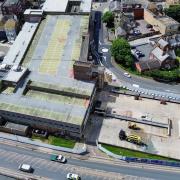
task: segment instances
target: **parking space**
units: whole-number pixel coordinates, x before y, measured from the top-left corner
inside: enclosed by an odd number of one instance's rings
[[[134,49],[132,49],[132,53],[136,58],[138,60],[145,61],[149,60],[149,55],[152,50],[153,50],[153,46],[151,46],[151,45],[147,43],[148,44],[144,44],[136,46],[136,48]],[[136,52],[137,51],[141,52],[142,55],[138,56],[138,54],[135,54]]]
[[[180,115],[180,105],[173,103],[167,103],[167,105],[162,105],[159,101],[143,98],[139,100],[135,100],[133,96],[121,95],[115,94],[113,101],[107,102],[107,107],[108,113],[125,116],[130,118],[143,119],[143,121],[153,122],[167,124],[170,120],[172,124],[170,131],[170,135],[167,128],[157,127],[140,123],[136,123],[119,119],[109,118],[104,118],[98,140],[102,143],[110,144],[116,146],[132,149],[159,155],[180,159],[179,149],[180,147],[180,141],[179,137],[180,127],[180,123],[179,119]],[[119,133],[122,128],[125,131],[127,135],[136,135],[140,137],[143,143],[144,143],[148,146],[141,146],[125,141],[121,141],[119,137]],[[112,93],[107,92],[106,95],[99,96],[99,100],[106,102],[108,98],[106,97],[113,97]],[[129,128],[129,126],[135,124],[140,130],[134,130]]]
[[[138,25],[136,28],[137,29],[143,34],[145,34],[153,32],[152,28],[148,28],[151,27],[147,25],[149,24],[144,20],[136,20],[136,21]]]

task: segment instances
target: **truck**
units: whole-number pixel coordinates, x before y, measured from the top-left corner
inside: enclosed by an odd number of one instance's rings
[[[134,135],[132,134],[126,137],[128,138],[126,140],[129,142],[137,144],[141,144],[142,142],[142,140],[140,136]]]
[[[61,163],[65,163],[66,162],[66,158],[64,156],[60,155],[56,155],[52,154],[50,157],[50,158],[51,161],[55,161]]]

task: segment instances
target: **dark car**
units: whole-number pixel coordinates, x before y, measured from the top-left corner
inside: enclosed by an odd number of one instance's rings
[[[150,24],[148,24],[147,23],[146,28],[152,28],[154,27]]]
[[[121,129],[119,133],[119,136],[120,140],[126,140],[126,136],[127,138],[125,131]]]

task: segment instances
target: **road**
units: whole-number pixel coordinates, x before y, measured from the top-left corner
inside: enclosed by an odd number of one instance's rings
[[[100,180],[121,179],[123,176],[127,179],[131,179],[139,177],[145,177],[145,179],[154,179],[167,180],[171,179],[175,180],[179,180],[180,172],[174,172],[166,171],[155,169],[147,169],[139,164],[137,164],[137,167],[132,167],[127,163],[120,165],[121,164],[116,165],[103,163],[87,160],[82,160],[70,158],[67,159],[67,164],[61,164],[54,162],[49,161],[49,154],[44,153],[18,147],[11,146],[6,144],[0,144],[0,167],[8,168],[16,171],[20,163],[26,163],[31,164],[34,169],[35,169],[34,174],[40,176],[47,177],[54,180],[59,179],[65,179],[67,172],[73,172],[77,173],[81,175],[82,179],[91,180]]]
[[[103,6],[102,6],[94,13],[96,13],[95,20],[97,25],[96,28],[95,32],[100,32],[98,36],[97,33],[95,33],[94,39],[98,39],[99,53],[102,53],[103,56],[101,61],[103,65],[113,73],[115,74],[117,78],[124,86],[136,89],[132,86],[135,84],[138,85],[140,90],[149,94],[156,94],[163,97],[163,96],[168,97],[172,97],[177,99],[180,100],[180,85],[178,84],[171,84],[161,83],[151,79],[148,79],[132,75],[132,77],[130,78],[128,78],[123,75],[125,71],[113,65],[111,61],[110,46],[105,40],[106,40],[107,36],[106,28],[104,28],[103,24],[101,21],[102,12],[100,11],[103,11]],[[109,51],[104,53],[103,54],[101,50],[106,47]],[[98,25],[101,24],[101,26]],[[97,43],[97,41],[94,42]],[[97,45],[98,44],[94,45],[97,46]]]

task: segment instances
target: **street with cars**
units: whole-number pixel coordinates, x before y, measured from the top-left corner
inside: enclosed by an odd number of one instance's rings
[[[18,168],[20,164],[29,164],[34,170],[33,174],[55,180],[61,178],[62,180],[67,178],[67,174],[70,173],[78,174],[82,179],[89,180],[105,180],[122,179],[123,177],[126,179],[138,179],[138,177],[143,177],[140,179],[156,179],[169,180],[172,176],[173,180],[179,179],[179,172],[171,172],[168,170],[158,170],[158,168],[154,169],[147,169],[140,164],[137,164],[136,167],[131,165],[127,163],[123,163],[119,165],[117,163],[108,164],[104,162],[86,160],[82,160],[71,158],[67,158],[67,163],[65,164],[54,162],[50,160],[50,154],[29,150],[31,149],[26,149],[18,147],[14,147],[6,144],[1,143],[0,150],[0,166],[19,172]],[[23,173],[26,174],[26,172]]]

